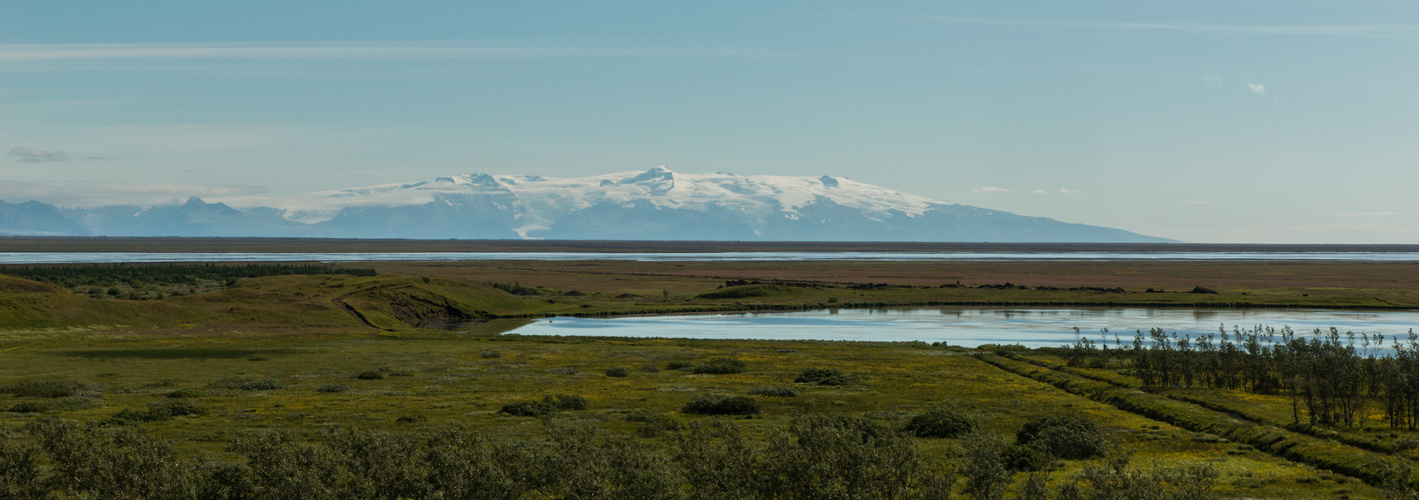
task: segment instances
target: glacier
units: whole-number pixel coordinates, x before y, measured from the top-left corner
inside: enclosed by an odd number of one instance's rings
[[[1117,229],[1025,216],[932,199],[839,177],[736,175],[725,172],[685,174],[660,166],[651,169],[572,178],[557,178],[528,175],[463,174],[410,183],[369,186],[270,198],[236,198],[213,204],[194,197],[181,205],[149,207],[115,206],[62,209],[38,203],[0,206],[0,234],[61,234],[111,236],[249,236],[441,239],[566,239],[805,241],[1158,242],[1172,241]],[[14,213],[21,205],[44,213],[31,216]],[[26,227],[27,221],[44,221],[43,228]],[[60,213],[69,224],[55,221]]]

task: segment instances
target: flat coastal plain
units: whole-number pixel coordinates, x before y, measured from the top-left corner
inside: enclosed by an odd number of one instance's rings
[[[1227,498],[1380,498],[1382,478],[1369,472],[1392,459],[1412,466],[1419,431],[1388,426],[1377,405],[1369,406],[1359,425],[1332,429],[1292,427],[1284,396],[1219,389],[1140,391],[1124,356],[1090,368],[1067,366],[1064,350],[853,342],[522,337],[503,333],[532,318],[564,314],[603,315],[926,304],[1153,305],[1188,307],[1312,307],[1411,308],[1419,306],[1419,262],[1278,261],[668,262],[502,260],[470,262],[367,262],[332,266],[375,269],[377,276],[326,274],[251,277],[193,289],[150,282],[68,287],[0,275],[0,441],[36,443],[22,428],[53,419],[135,429],[164,440],[192,460],[234,461],[232,443],[272,429],[316,445],[331,428],[395,436],[426,436],[452,428],[556,449],[554,429],[566,421],[589,427],[610,442],[624,438],[654,456],[673,457],[687,428],[725,424],[741,428],[751,447],[767,454],[770,441],[813,415],[861,419],[904,433],[918,416],[940,407],[967,414],[986,431],[1011,441],[1026,422],[1043,416],[1079,416],[1098,425],[1111,445],[1110,457],[1058,461],[1038,473],[1051,490],[1080,481],[1091,470],[1126,462],[1137,471],[1210,470],[1214,493]],[[178,251],[421,251],[488,251],[482,242],[332,241],[108,239],[6,239],[0,249],[14,251],[154,251],[154,244]],[[597,251],[712,251],[686,243],[506,242],[507,251],[561,251],[568,246]],[[912,436],[912,447],[963,475],[969,462],[965,438]],[[749,396],[757,408],[747,415],[715,416],[693,412],[693,400]],[[543,419],[514,415],[506,407],[561,396],[580,396],[587,405],[555,411]],[[841,385],[801,381],[812,370],[834,370],[843,376]],[[1031,472],[1010,473],[1009,496],[1024,494]],[[473,321],[456,331],[420,327],[442,320]],[[812,244],[811,248],[893,248],[900,245]],[[778,245],[721,244],[732,252]],[[967,497],[964,479],[950,490]]]

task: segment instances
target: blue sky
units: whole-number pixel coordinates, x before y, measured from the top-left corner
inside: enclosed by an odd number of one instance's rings
[[[664,166],[683,172],[840,176],[939,199],[1198,242],[1419,243],[1419,34],[1419,3],[1408,1],[991,2],[973,6],[958,2],[362,2],[104,2],[7,0],[0,11],[9,21],[0,34],[0,154],[0,199],[16,202],[32,198],[64,205],[281,194],[415,180],[468,172],[577,176]]]

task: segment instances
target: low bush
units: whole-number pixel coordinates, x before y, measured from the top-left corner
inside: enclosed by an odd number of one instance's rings
[[[241,377],[233,377],[216,381],[210,384],[212,387],[228,389],[237,389],[250,391],[271,390],[277,390],[286,388],[283,385],[272,379],[263,378]]]
[[[755,415],[761,412],[759,404],[755,399],[745,396],[717,397],[711,396],[698,396],[682,407],[681,412],[692,414],[713,415]]]
[[[698,374],[732,374],[741,373],[745,370],[746,366],[744,361],[734,358],[722,357],[720,358],[714,358],[693,367],[692,372]]]
[[[667,364],[667,369],[674,370],[693,369],[695,365],[692,363],[684,361],[675,361]]]
[[[800,375],[794,379],[794,383],[806,383],[827,386],[840,386],[856,384],[862,382],[858,378],[848,375],[839,370],[833,369],[815,369],[804,370]]]
[[[659,367],[653,364],[646,364],[640,369],[644,372],[649,373],[657,373],[661,371]]]
[[[366,371],[358,374],[354,377],[361,380],[381,380],[385,378],[384,373],[377,371]]]
[[[1082,417],[1047,416],[1029,420],[1016,432],[1017,444],[1030,445],[1057,458],[1068,459],[1086,459],[1106,455],[1108,450],[1108,442],[1104,433],[1094,422]]]
[[[316,388],[315,391],[325,393],[338,393],[350,391],[351,387],[341,384],[326,384]]]
[[[500,352],[493,350],[484,351],[480,352],[480,357],[486,359],[491,359],[500,358]]]
[[[543,401],[552,405],[561,410],[569,410],[574,411],[585,410],[589,408],[589,403],[583,396],[577,395],[567,395],[557,394],[559,395],[544,396]]]
[[[78,391],[81,386],[77,381],[58,381],[26,380],[0,388],[0,393],[10,393],[17,397],[37,397],[56,398],[72,396]]]
[[[173,400],[165,400],[148,404],[147,409],[142,411],[130,409],[123,410],[111,417],[112,421],[123,423],[133,423],[163,421],[179,416],[186,416],[191,415],[196,416],[208,414],[208,409],[195,403],[180,399]]]
[[[540,417],[552,414],[560,410],[554,405],[545,401],[521,401],[504,405],[498,413],[521,417]]]
[[[605,375],[609,377],[618,378],[623,378],[629,376],[629,369],[624,367],[616,366],[614,367],[610,367],[605,370]]]
[[[642,425],[638,427],[636,431],[638,435],[648,438],[657,437],[667,433],[673,433],[683,431],[688,427],[685,421],[679,417],[675,415],[667,413],[654,413],[647,417]]]
[[[796,388],[781,386],[766,386],[751,388],[746,392],[750,395],[757,396],[780,397],[795,397],[799,396],[799,392]]]
[[[976,417],[959,412],[943,408],[936,408],[914,416],[910,420],[904,428],[905,431],[918,437],[933,438],[957,438],[984,428]]]
[[[47,406],[34,402],[21,402],[11,406],[7,411],[17,413],[39,413],[47,410]]]
[[[189,389],[180,389],[178,390],[172,391],[166,394],[166,398],[189,398],[204,397],[208,395],[200,391]]]
[[[1043,453],[1031,446],[1017,444],[1009,446],[1004,450],[1004,458],[1006,466],[1013,471],[1024,472],[1028,472],[1045,470],[1049,464],[1049,457]]]
[[[503,406],[498,412],[514,416],[535,417],[545,416],[560,411],[574,411],[585,410],[589,408],[589,404],[584,397],[577,395],[563,395],[559,394],[546,396],[541,401],[524,401],[512,403]]]

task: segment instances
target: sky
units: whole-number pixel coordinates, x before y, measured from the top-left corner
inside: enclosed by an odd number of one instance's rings
[[[678,172],[841,177],[947,201],[1194,242],[1301,243],[1419,243],[1419,2],[1347,0],[880,2],[708,2],[246,1],[242,2],[7,0],[0,7],[7,26],[0,30],[0,201],[36,200],[67,206],[173,203],[194,195],[213,201],[425,180],[453,174],[480,173],[575,177],[664,166]]]

